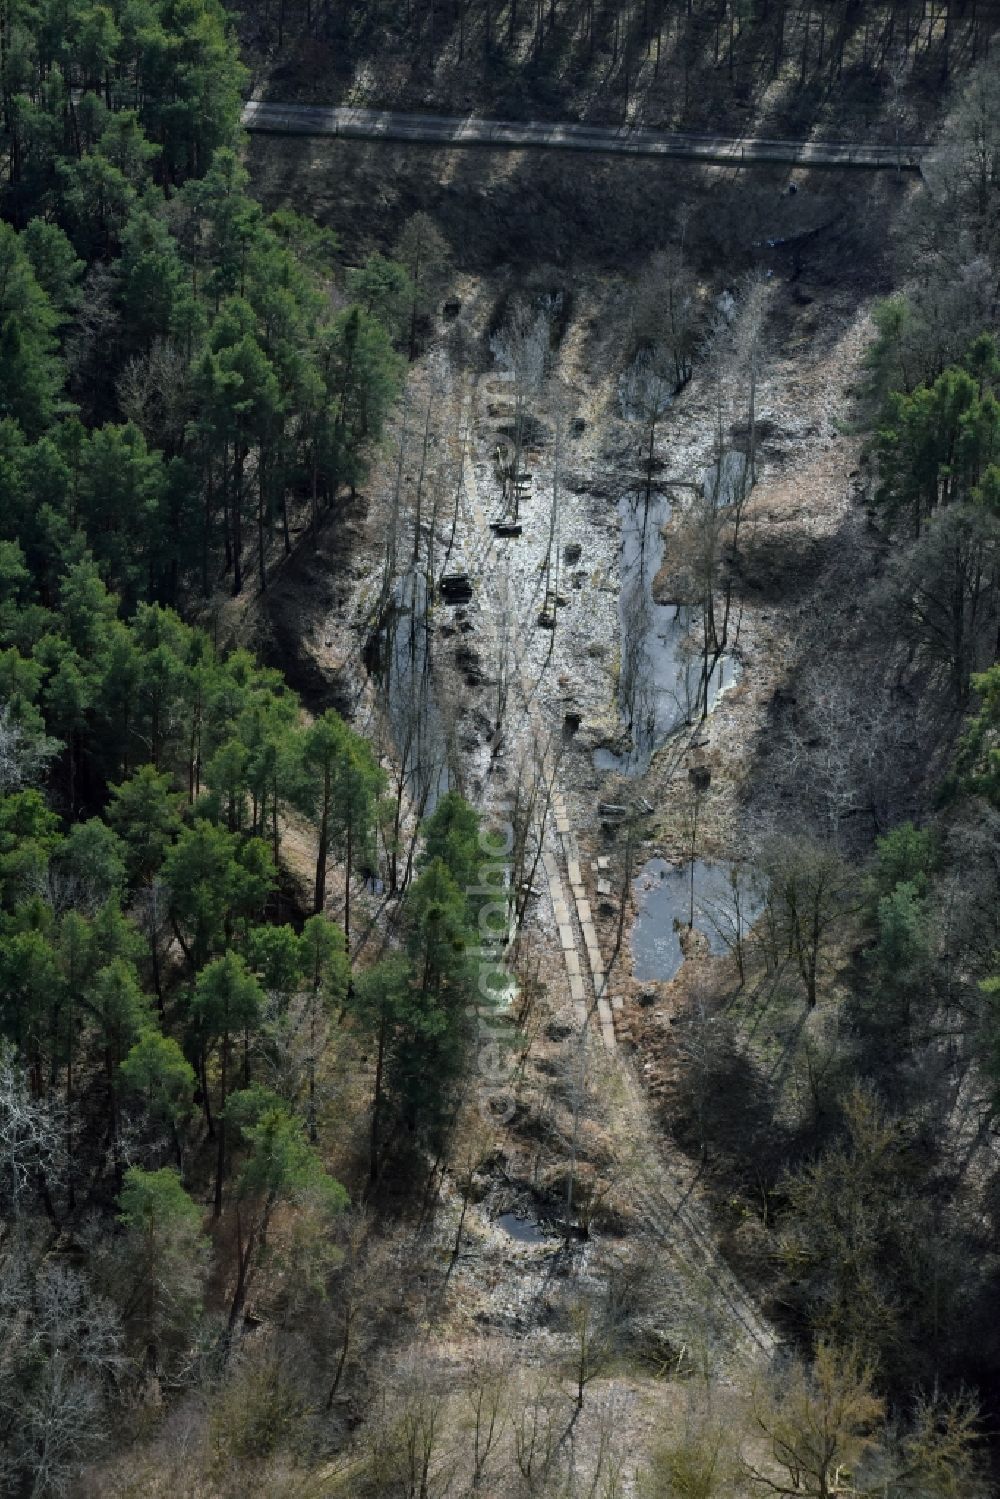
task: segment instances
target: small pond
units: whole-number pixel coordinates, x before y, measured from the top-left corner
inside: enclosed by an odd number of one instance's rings
[[[379,633],[377,675],[387,696],[389,720],[395,745],[403,764],[409,797],[418,805],[424,796],[424,815],[429,815],[451,784],[447,739],[435,689],[428,628],[428,590],[425,576],[415,568],[398,579],[393,588],[391,604]]]
[[[760,880],[748,866],[699,860],[681,865],[671,864],[661,858],[649,859],[632,884],[637,911],[631,934],[634,976],[641,981],[673,979],[683,962],[679,931],[690,923],[707,937],[711,952],[719,956],[733,949],[738,936],[744,936],[764,906]]]
[[[656,604],[652,586],[664,559],[663,529],[671,517],[671,506],[663,494],[634,494],[623,496],[618,504],[621,525],[619,618],[620,636],[619,701],[624,727],[630,731],[630,745],[621,754],[604,747],[594,751],[594,766],[601,771],[614,770],[629,776],[644,774],[652,757],[674,730],[701,711],[703,668],[696,627],[701,611],[684,604]],[[708,707],[712,708],[720,693],[736,679],[732,658],[724,657],[716,665],[707,686]]]
[[[705,496],[714,496],[715,509],[725,509],[734,505],[748,493],[748,465],[746,455],[734,450],[725,450],[718,459],[704,469],[701,481]]]
[[[512,1238],[520,1242],[536,1244],[544,1242],[550,1237],[544,1228],[534,1219],[511,1212],[500,1214],[496,1221],[500,1227]]]

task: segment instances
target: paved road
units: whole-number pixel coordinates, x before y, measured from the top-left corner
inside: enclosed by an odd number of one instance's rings
[[[921,145],[879,146],[860,143],[809,142],[673,133],[638,127],[607,127],[569,123],[519,122],[342,107],[299,105],[253,101],[244,106],[243,127],[254,132],[422,143],[450,147],[484,146],[496,149],[549,148],[605,154],[680,158],[730,165],[774,163],[803,166],[917,171],[928,147]]]

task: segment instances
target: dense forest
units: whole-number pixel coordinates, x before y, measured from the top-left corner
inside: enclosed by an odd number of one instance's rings
[[[1000,921],[1000,87],[987,4],[724,3],[364,5],[275,2],[231,19],[216,0],[6,4],[0,10],[0,1483],[10,1496],[196,1494],[728,1499],[750,1494],[968,1499],[994,1492],[1000,1407],[1000,1169]],[[670,1015],[670,1070],[650,1117],[705,1182],[722,1253],[777,1328],[765,1367],[727,1368],[705,1340],[663,1335],[660,1296],[674,1272],[650,1239],[628,1259],[629,1211],[609,1204],[636,1143],[599,1144],[596,1127],[637,1120],[628,1085],[591,1069],[583,1040],[560,1074],[541,1048],[560,1039],[532,934],[555,782],[515,774],[510,848],[457,772],[442,795],[414,794],[407,747],[314,696],[306,703],[254,648],[273,588],[375,496],[379,463],[396,474],[396,508],[367,638],[379,642],[410,544],[396,534],[402,474],[421,450],[411,555],[433,593],[453,551],[460,499],[429,500],[432,411],[411,412],[463,252],[425,212],[412,213],[382,253],[356,257],[301,204],[267,208],[252,195],[238,117],[250,74],[239,57],[237,25],[274,91],[313,45],[389,64],[393,48],[476,59],[486,101],[540,102],[557,115],[598,54],[614,79],[598,109],[618,118],[664,70],[675,102],[649,119],[690,121],[697,102],[724,93],[736,118],[756,117],[752,79],[790,84],[789,129],[867,80],[882,126],[927,119],[947,99],[935,149],[892,222],[892,295],[875,300],[848,436],[860,440],[858,541],[823,573],[747,804],[758,900],[752,922]],[[740,386],[740,493],[696,495],[677,545],[705,622],[697,732],[749,578],[789,573],[751,524],[770,272],[751,262],[712,268],[683,224],[651,262],[623,268],[611,378],[634,410],[647,511],[671,405],[694,380]],[[431,1349],[478,1205],[532,1153],[555,1244],[543,1296],[502,1347],[471,1335]],[[534,289],[500,299],[482,344],[515,392],[511,495],[539,418],[563,303]],[[621,957],[636,839],[631,813],[608,846],[620,887],[612,968]],[[541,621],[556,639],[555,513],[553,497]],[[515,667],[487,683],[499,746]],[[705,779],[684,787],[692,862]],[[644,683],[624,659],[619,684],[637,716]],[[482,1106],[485,1051],[504,1086]]]
[[[221,650],[197,623],[198,601],[223,585],[238,595],[250,570],[260,589],[290,547],[290,524],[314,530],[342,490],[356,485],[400,382],[416,294],[403,266],[381,260],[341,276],[334,238],[290,212],[267,217],[248,195],[235,138],[243,74],[221,8],[200,5],[4,12],[3,439],[2,941],[3,1485],[7,1493],[61,1493],[150,1379],[175,1392],[225,1368],[276,1209],[296,1203],[293,1300],[317,1289],[339,1257],[331,1224],[348,1200],[318,1151],[332,1105],[316,1074],[331,1026],[350,1022],[356,1045],[379,1049],[366,1175],[378,1179],[388,1155],[431,1145],[446,1113],[466,1027],[463,949],[473,917],[459,884],[478,834],[475,815],[456,797],[439,804],[409,888],[398,951],[353,980],[348,955],[353,873],[376,867],[386,780],[366,743],[332,710],[309,720],[280,675],[241,650]],[[282,888],[282,831],[290,814],[318,831],[312,916]],[[212,1215],[235,1218],[227,1311],[201,1319],[214,1257],[199,1201],[207,1193]],[[326,915],[326,859],[345,860],[342,927]]]

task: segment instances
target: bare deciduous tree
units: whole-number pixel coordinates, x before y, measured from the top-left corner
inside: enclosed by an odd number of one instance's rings
[[[893,583],[902,635],[926,661],[944,672],[946,689],[954,707],[962,710],[968,699],[971,675],[991,662],[996,640],[1000,596],[997,582],[1000,563],[1000,525],[983,505],[952,505],[937,515],[921,537],[897,560]]]
[[[956,227],[969,238],[972,254],[988,253],[995,263],[998,249],[996,203],[1000,194],[1000,70],[994,60],[981,63],[972,73],[945,128],[941,142],[922,168],[930,189],[931,211],[944,230],[954,238]]]
[[[13,718],[8,704],[0,704],[0,795],[9,795],[36,781],[43,773],[47,764],[57,752],[57,742],[42,735],[29,733]]]
[[[638,279],[632,310],[632,337],[637,346],[658,347],[666,353],[672,366],[674,390],[681,388],[691,377],[700,321],[696,281],[679,246],[670,246],[654,253]]]
[[[37,1098],[30,1092],[26,1078],[9,1053],[0,1049],[0,1195],[16,1217],[41,1190],[48,1195],[57,1188],[66,1166],[66,1113],[53,1097]]]
[[[856,878],[853,871],[831,847],[804,837],[783,836],[764,841],[756,860],[766,879],[765,914],[762,935],[767,962],[776,969],[786,957],[794,961],[802,981],[810,1009],[816,1007],[823,968],[838,935],[857,909]]]
[[[619,381],[619,399],[623,415],[630,420],[639,422],[644,430],[645,468],[644,501],[646,515],[650,506],[654,479],[656,439],[659,425],[673,401],[675,384],[668,365],[668,354],[662,345],[655,344],[641,349]]]
[[[360,1492],[377,1496],[396,1494],[412,1499],[445,1499],[461,1462],[448,1426],[449,1392],[443,1371],[434,1367],[433,1361],[415,1352],[397,1364],[391,1380],[386,1383],[363,1434],[363,1472],[360,1476]]]
[[[512,1378],[515,1365],[512,1358],[503,1353],[498,1355],[485,1346],[473,1357],[464,1390],[472,1441],[471,1487],[476,1493],[482,1490],[493,1465],[499,1461],[499,1449],[513,1414]]]
[[[542,1495],[556,1464],[561,1439],[565,1430],[567,1407],[565,1396],[551,1376],[544,1373],[533,1378],[529,1376],[514,1423],[513,1441],[515,1465],[528,1495]]]
[[[88,1458],[99,1448],[108,1431],[108,1399],[123,1368],[120,1329],[112,1308],[95,1295],[81,1273],[60,1264],[38,1265],[28,1243],[15,1237],[8,1243],[0,1269],[0,1478],[8,1492],[39,1496],[65,1493]]]
[[[739,1462],[739,1431],[735,1429],[731,1413],[716,1413],[705,1399],[691,1396],[681,1427],[668,1432],[655,1448],[639,1489],[642,1499],[738,1499],[740,1481]]]
[[[809,1499],[830,1499],[844,1488],[842,1482],[875,1447],[876,1433],[884,1413],[884,1401],[875,1393],[873,1370],[852,1353],[840,1354],[829,1344],[820,1343],[811,1371],[797,1361],[785,1376],[772,1383],[761,1382],[753,1394],[752,1415],[769,1448],[767,1459],[744,1455],[743,1466],[747,1478],[757,1491],[775,1495],[800,1494]]]
[[[514,409],[511,450],[503,465],[503,498],[505,510],[517,522],[519,514],[519,488],[525,444],[535,405],[542,389],[549,361],[551,312],[548,304],[538,307],[523,299],[514,299],[501,329],[490,339],[490,347],[498,366],[511,376]]]
[[[757,479],[757,397],[764,347],[764,335],[770,286],[763,273],[758,272],[748,277],[738,300],[736,317],[733,327],[733,340],[739,378],[744,390],[744,418],[746,429],[746,453],[739,477],[739,493],[733,495],[731,504],[735,507],[733,549],[739,549],[739,523],[746,497]]]
[[[404,225],[394,248],[395,256],[408,272],[411,287],[408,350],[410,361],[416,357],[419,320],[431,307],[446,278],[451,255],[450,246],[432,218],[426,212],[418,211]]]

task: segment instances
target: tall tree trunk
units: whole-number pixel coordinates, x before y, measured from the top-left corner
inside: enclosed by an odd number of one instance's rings
[[[234,475],[232,509],[233,553],[233,580],[232,592],[235,597],[241,592],[243,583],[242,564],[242,528],[244,452],[238,443],[234,458]]]
[[[274,864],[277,869],[279,858],[279,826],[277,769],[275,768],[272,777],[271,812],[272,826],[272,853]]]
[[[345,877],[345,909],[344,929],[348,952],[350,952],[350,921],[351,899],[350,888],[351,882],[353,855],[353,818],[348,822],[347,833]]]
[[[328,1412],[331,1408],[339,1387],[348,1355],[351,1338],[353,1315],[353,1309],[349,1302],[344,1311],[344,1329],[338,1363],[325,1405]]]
[[[230,1337],[243,1310],[245,1303],[250,1263],[257,1240],[258,1228],[256,1224],[251,1227],[245,1243],[243,1239],[243,1230],[241,1210],[237,1204],[236,1215],[237,1245],[237,1269],[236,1282],[228,1320],[227,1332]]]
[[[68,1205],[71,1211],[76,1207],[75,1190],[75,1170],[74,1141],[72,1123],[72,1111],[74,1098],[73,1083],[73,1050],[72,1000],[71,996],[68,1024],[66,1082],[65,1102],[66,1112],[66,1138]]]
[[[318,914],[323,911],[325,904],[328,835],[331,791],[331,772],[328,764],[324,768],[324,782],[322,811],[318,839],[318,848],[314,895],[314,913]]]
[[[258,544],[258,564],[259,586],[262,595],[266,590],[265,518],[266,500],[266,460],[262,450],[259,456],[257,518]]]
[[[227,1080],[228,1058],[230,1039],[227,1025],[222,1037],[220,1091],[220,1105],[217,1123],[217,1157],[214,1202],[214,1216],[217,1220],[221,1216],[222,1204],[222,1187],[225,1164],[225,1143],[226,1133],[225,1110],[227,1091]]]
[[[117,1100],[114,1083],[114,1063],[110,1046],[105,1049],[105,1061],[108,1098],[110,1135],[112,1147],[113,1166],[116,1188],[120,1192],[122,1181],[122,1173],[120,1157]]]
[[[387,1038],[387,1019],[384,1007],[380,1017],[378,1045],[374,1083],[370,1140],[369,1181],[374,1184],[378,1176],[379,1132],[385,1047]]]

